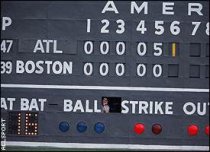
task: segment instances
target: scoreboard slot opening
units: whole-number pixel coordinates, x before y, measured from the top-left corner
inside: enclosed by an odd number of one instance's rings
[[[102,97],[102,103],[101,101],[102,108],[102,112],[107,113],[121,113],[121,101],[122,103],[121,97]]]

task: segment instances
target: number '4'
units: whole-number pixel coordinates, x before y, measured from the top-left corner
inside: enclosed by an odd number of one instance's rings
[[[147,28],[145,26],[145,20],[141,20],[137,26],[136,31],[140,31],[142,35],[143,34],[147,31]]]

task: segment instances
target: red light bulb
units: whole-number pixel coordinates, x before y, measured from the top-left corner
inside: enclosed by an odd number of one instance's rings
[[[144,131],[144,125],[140,123],[136,123],[138,124],[135,124],[134,129],[134,131],[138,134],[142,134]]]
[[[154,124],[152,127],[152,132],[157,135],[161,133],[162,132],[162,128],[160,124]]]
[[[209,125],[205,127],[205,131],[206,135],[210,136],[209,135]]]
[[[187,129],[188,133],[188,135],[193,136],[197,135],[198,134],[198,130],[199,130],[198,126],[194,125],[189,125]]]

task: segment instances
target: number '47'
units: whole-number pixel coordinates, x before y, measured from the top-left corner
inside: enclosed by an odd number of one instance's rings
[[[2,40],[1,45],[1,51],[4,53],[9,53],[12,47],[13,41],[14,40]]]

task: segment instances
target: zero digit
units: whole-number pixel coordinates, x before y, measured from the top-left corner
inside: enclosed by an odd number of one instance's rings
[[[160,77],[162,74],[162,66],[157,64],[153,66],[153,75],[156,77]]]
[[[109,70],[109,65],[107,63],[103,63],[101,64],[100,65],[99,72],[101,76],[106,76],[108,74]]]
[[[116,47],[116,53],[119,55],[123,55],[125,53],[125,49],[126,47],[124,42],[117,42]]]
[[[91,63],[85,63],[83,68],[84,74],[88,76],[92,75],[93,71],[93,64]]]
[[[117,76],[123,76],[125,72],[125,65],[120,63],[118,64],[117,64],[115,69]]]
[[[100,50],[101,54],[106,55],[109,51],[109,42],[104,41],[102,42],[101,42],[100,46]]]
[[[137,69],[137,75],[141,77],[145,76],[146,72],[146,68],[145,64],[138,64]]]
[[[144,56],[146,54],[147,50],[147,48],[146,43],[142,42],[139,42],[137,46],[137,52],[139,56]]]
[[[86,41],[84,45],[84,50],[86,54],[92,54],[93,50],[93,42],[91,41]]]

